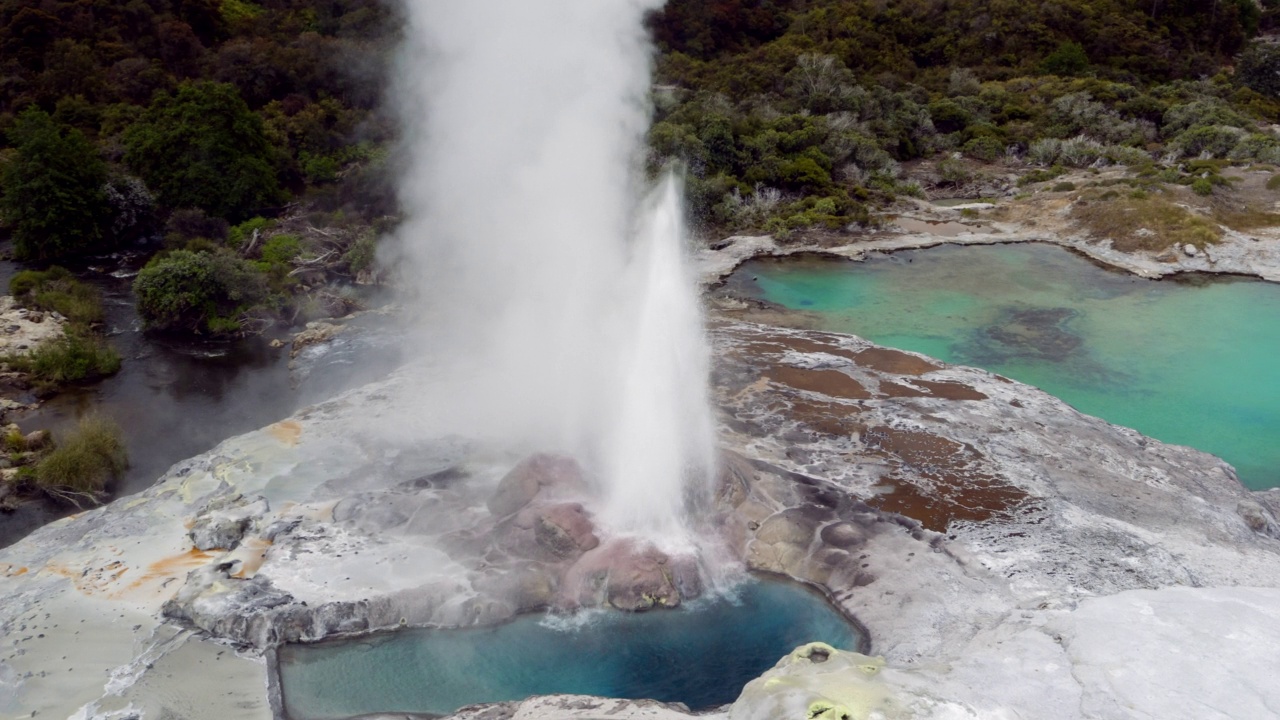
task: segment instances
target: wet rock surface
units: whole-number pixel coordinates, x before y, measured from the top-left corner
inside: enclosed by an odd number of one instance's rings
[[[718,360],[714,378],[725,452],[714,500],[703,520],[746,568],[810,581],[864,625],[886,665],[873,681],[883,684],[886,717],[926,717],[936,708],[955,710],[951,717],[985,717],[1008,707],[1029,717],[1127,717],[1119,698],[1071,672],[1100,653],[1074,617],[1096,601],[1154,589],[1280,585],[1280,492],[1251,493],[1238,484],[1229,466],[1201,452],[1160,443],[1078,413],[1046,394],[983,371],[949,366],[845,336],[721,320],[710,329]],[[636,611],[674,605],[704,592],[698,565],[599,528],[591,511],[589,472],[571,459],[553,455],[517,456],[458,437],[406,438],[414,375],[407,370],[177,465],[152,490],[47,527],[0,553],[0,714],[123,710],[159,677],[146,668],[177,672],[230,646],[242,651],[201,672],[263,687],[260,653],[276,645],[413,625],[462,626],[498,622],[519,612],[549,607],[612,606]],[[662,717],[684,717],[681,708],[620,701],[554,698],[466,710],[460,717]],[[193,717],[262,717],[265,710],[239,711],[212,688]],[[803,711],[837,718],[848,697],[813,686]],[[1235,608],[1245,599],[1191,594],[1168,606],[1178,610],[1208,601]],[[57,659],[90,638],[93,650],[72,664]],[[745,696],[733,717],[752,717],[764,705]]]
[[[58,313],[33,310],[18,306],[13,296],[5,295],[0,297],[0,355],[27,355],[43,344],[61,337],[65,334],[66,319]]]

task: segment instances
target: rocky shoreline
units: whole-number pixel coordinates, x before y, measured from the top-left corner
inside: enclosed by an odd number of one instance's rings
[[[875,717],[989,717],[998,711],[1050,718],[1132,717],[1122,692],[1085,672],[1098,657],[1085,617],[1138,602],[1182,614],[1205,603],[1257,609],[1264,621],[1280,612],[1280,491],[1249,492],[1221,460],[1085,416],[1043,392],[980,370],[952,366],[839,335],[716,320],[714,383],[726,460],[709,525],[746,570],[781,574],[823,588],[844,613],[861,621],[883,663],[855,693],[821,682],[805,691],[839,713],[874,695]],[[355,635],[407,625],[462,626],[489,623],[568,600],[633,608],[675,602],[698,591],[679,563],[641,554],[633,565],[583,562],[608,541],[590,526],[589,503],[577,506],[574,472],[559,460],[525,460],[479,442],[444,436],[424,441],[415,425],[417,372],[408,367],[387,380],[358,389],[177,465],[153,489],[51,525],[0,553],[0,605],[6,617],[0,649],[0,711],[7,716],[150,717],[181,707],[186,717],[273,717],[266,658],[279,643]],[[619,717],[687,716],[679,707],[561,698],[467,710],[460,717],[569,717],[601,702],[619,707]],[[861,667],[872,660],[831,650],[838,664],[793,657],[783,662],[801,685],[835,667]],[[759,687],[719,715],[753,719],[783,701]],[[1222,668],[1186,685],[1184,696],[1224,680],[1234,664],[1222,657]],[[569,580],[586,574],[597,591],[584,598]],[[1274,704],[1274,690],[1255,686],[1245,696]],[[1206,658],[1224,649],[1205,641]]]
[[[1280,282],[1280,236],[1271,228],[1250,235],[1226,228],[1221,241],[1211,246],[1151,251],[1124,252],[1113,248],[1110,240],[1092,238],[1065,216],[1071,202],[1063,197],[1036,211],[1030,220],[1001,220],[981,213],[998,206],[986,202],[943,207],[916,200],[913,208],[895,217],[895,222],[907,221],[909,229],[899,226],[856,234],[815,233],[785,241],[766,235],[731,236],[698,253],[697,262],[702,284],[709,287],[719,284],[740,265],[755,258],[808,254],[825,255],[859,261],[872,254],[933,247],[944,244],[967,245],[989,245],[1039,242],[1058,245],[1109,268],[1152,279],[1195,273],[1252,277],[1271,282]],[[976,218],[961,217],[964,210],[976,211]],[[931,226],[946,226],[938,232],[926,231]]]

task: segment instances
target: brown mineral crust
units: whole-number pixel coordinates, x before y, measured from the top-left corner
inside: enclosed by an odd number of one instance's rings
[[[911,381],[916,385],[924,388],[930,391],[934,397],[951,400],[969,401],[986,400],[988,396],[972,387],[959,382],[943,381],[932,381],[920,379]]]
[[[952,521],[980,522],[1007,516],[1030,500],[1030,494],[983,470],[985,459],[974,447],[925,432],[878,426],[866,430],[862,437],[869,450],[901,463],[881,484],[890,490],[867,499],[868,504],[883,511],[896,512],[919,521],[928,529],[942,533]]]
[[[830,436],[849,436],[861,427],[854,416],[858,408],[855,406],[804,398],[789,398],[789,417],[815,432]]]
[[[830,397],[846,399],[869,399],[871,395],[862,384],[843,372],[829,369],[808,369],[783,366],[778,366],[767,371],[767,375],[774,381],[795,389],[818,393]]]
[[[931,397],[930,393],[916,387],[887,380],[883,380],[879,383],[878,394],[883,398]]]
[[[923,397],[932,397],[951,400],[988,400],[988,396],[965,384],[951,381],[930,381],[917,378],[904,385],[893,381],[883,380],[879,383],[879,394],[886,398]]]
[[[925,359],[905,352],[884,348],[868,348],[854,354],[853,360],[859,365],[874,370],[891,374],[919,376],[929,372],[940,370],[941,366]]]

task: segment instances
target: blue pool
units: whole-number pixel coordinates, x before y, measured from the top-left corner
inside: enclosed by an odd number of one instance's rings
[[[599,611],[566,620],[531,614],[495,627],[451,630],[411,629],[353,641],[285,646],[279,652],[280,681],[286,710],[293,720],[323,720],[383,712],[448,713],[466,704],[512,700],[539,694],[569,693],[682,702],[696,710],[731,703],[744,686],[802,643],[822,641],[842,649],[858,650],[864,641],[858,630],[819,595],[799,585],[777,581],[752,581],[738,587],[731,595],[693,603],[679,609],[634,613]]]

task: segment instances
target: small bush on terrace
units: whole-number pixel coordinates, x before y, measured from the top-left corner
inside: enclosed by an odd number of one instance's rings
[[[119,427],[112,421],[96,416],[90,416],[81,419],[76,429],[64,439],[46,456],[34,466],[34,480],[40,488],[53,497],[79,506],[84,501],[95,502],[100,499],[108,482],[118,477],[127,466],[127,458]]]
[[[44,271],[27,270],[18,273],[10,280],[9,291],[23,306],[41,310],[58,312],[74,324],[87,325],[103,321],[103,309],[100,297],[94,287],[79,281],[66,269],[56,266]]]
[[[28,355],[10,355],[0,359],[13,370],[29,375],[38,391],[47,391],[62,385],[90,380],[114,374],[119,370],[121,363],[118,353],[103,341],[73,328],[64,337],[42,344]]]

